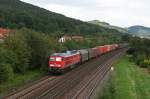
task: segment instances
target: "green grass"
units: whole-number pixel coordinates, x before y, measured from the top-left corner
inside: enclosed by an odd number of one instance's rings
[[[18,88],[18,87],[23,85],[27,82],[38,78],[39,76],[40,78],[43,74],[44,73],[40,72],[40,70],[36,70],[32,71],[29,71],[27,72],[23,75],[19,74],[15,74],[13,79],[7,82],[1,83],[0,86],[0,93],[4,93],[4,92],[9,90],[13,88]]]
[[[139,67],[132,62],[130,62],[128,57],[127,56],[123,56],[119,61],[114,64],[115,69],[111,79],[110,80],[109,84],[105,87],[103,95],[98,98],[100,99],[150,99],[150,75],[148,73],[144,73]]]

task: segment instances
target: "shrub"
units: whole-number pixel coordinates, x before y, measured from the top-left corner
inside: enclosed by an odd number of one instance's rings
[[[12,52],[12,51],[7,49],[7,48],[1,46],[0,49],[0,65],[2,63],[6,63],[11,64],[12,68],[14,65],[15,67],[16,61],[17,63],[16,54]]]
[[[69,49],[67,50],[72,50],[79,49],[79,45],[77,44],[78,43],[72,40],[68,41],[67,40],[64,44],[64,46],[65,46]]]
[[[10,64],[0,64],[0,82],[4,82],[12,79],[14,75],[13,70]]]
[[[150,73],[150,64],[148,64],[147,67]]]

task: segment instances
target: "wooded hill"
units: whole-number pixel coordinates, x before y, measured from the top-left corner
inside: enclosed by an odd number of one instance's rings
[[[119,31],[112,29],[110,29],[103,27],[95,25],[85,22],[78,20],[73,19],[60,14],[55,13],[39,7],[23,2],[19,0],[0,0],[0,27],[15,29],[19,29],[23,27],[35,30],[40,32],[49,33],[63,32],[64,33],[70,33],[75,34],[73,33],[80,34],[85,34],[98,33],[96,32],[103,33],[116,33]]]
[[[102,22],[98,20],[91,20],[93,21],[88,21],[88,23],[90,23],[98,25],[109,29],[113,29],[117,30],[122,33],[128,33],[127,29],[121,27],[115,26],[105,22]]]

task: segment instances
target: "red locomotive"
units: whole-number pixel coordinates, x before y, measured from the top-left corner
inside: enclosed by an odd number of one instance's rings
[[[69,68],[73,68],[76,64],[80,63],[81,58],[80,57],[80,53],[77,51],[68,51],[65,53],[56,53],[50,56],[49,61],[49,71],[52,72],[62,72],[65,70],[63,69]]]

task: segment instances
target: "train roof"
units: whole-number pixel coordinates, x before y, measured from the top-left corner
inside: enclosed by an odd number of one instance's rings
[[[57,56],[66,57],[71,56],[79,53],[77,52],[79,51],[74,50],[72,51],[67,51],[64,53],[55,53],[50,56]]]

